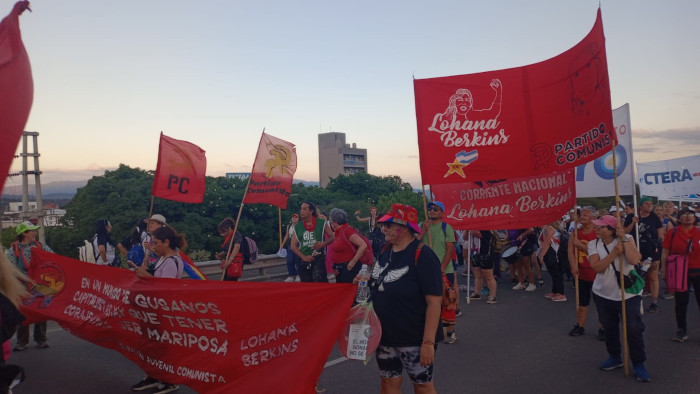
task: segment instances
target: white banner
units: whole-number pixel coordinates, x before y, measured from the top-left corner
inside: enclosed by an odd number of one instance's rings
[[[643,163],[637,163],[637,170],[639,178],[639,182],[640,194],[644,196],[654,196],[669,199],[673,196],[680,196],[696,194],[700,194],[700,155],[674,159]]]
[[[587,197],[603,197],[615,195],[612,150],[604,155],[594,160],[576,168],[576,194],[578,198]],[[634,176],[632,164],[633,163],[629,103],[613,110],[613,123],[617,134],[618,142],[616,149],[617,170],[619,195],[634,195]]]

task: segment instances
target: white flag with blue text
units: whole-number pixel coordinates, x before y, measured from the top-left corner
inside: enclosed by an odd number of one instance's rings
[[[696,155],[674,159],[643,163],[637,163],[637,169],[639,180],[640,194],[644,196],[654,196],[663,199],[676,199],[680,196],[700,194],[700,155]]]

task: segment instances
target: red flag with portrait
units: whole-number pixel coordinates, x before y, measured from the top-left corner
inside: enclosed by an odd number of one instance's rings
[[[15,4],[13,10],[0,23],[0,141],[0,194],[1,192],[11,165],[18,142],[23,132],[29,115],[33,100],[33,80],[29,58],[22,41],[19,25],[19,15],[30,6],[28,1],[22,1]]]
[[[153,196],[175,201],[190,203],[202,203],[206,186],[205,182],[206,162],[205,151],[190,142],[178,140],[165,136],[161,131],[157,166],[152,191]]]
[[[265,203],[286,209],[288,199],[291,194],[293,178],[297,165],[297,159],[295,145],[291,143],[272,136],[263,132],[259,145],[250,180],[243,202],[247,204],[256,203]]]
[[[414,80],[421,171],[423,183],[433,185],[530,176],[566,170],[592,160],[610,151],[616,136],[613,125],[605,46],[601,13],[599,8],[596,21],[590,33],[578,44],[564,53],[545,61],[522,67],[466,75]]]

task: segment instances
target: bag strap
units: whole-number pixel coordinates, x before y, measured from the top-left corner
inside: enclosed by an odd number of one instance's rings
[[[687,247],[685,253],[686,256],[689,255],[691,249],[693,237],[693,234],[691,234],[689,238]],[[673,243],[674,237],[676,233],[678,227],[674,227],[672,231],[672,233],[670,247],[671,248],[673,247]]]
[[[372,286],[370,294],[368,298],[368,303],[372,299],[374,295],[383,282],[385,277],[388,273],[391,263],[391,261],[389,261],[384,269],[379,275],[377,279]],[[424,242],[420,241],[416,249],[414,257],[414,266],[417,267],[418,259],[420,255]],[[383,255],[386,251],[386,246],[392,244],[386,244],[382,251]]]

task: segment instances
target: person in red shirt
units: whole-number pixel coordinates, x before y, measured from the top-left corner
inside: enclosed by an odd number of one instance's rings
[[[661,259],[663,265],[662,270],[662,278],[665,279],[666,271],[666,264],[668,256],[672,254],[686,255],[688,258],[688,283],[693,285],[695,297],[699,307],[700,305],[700,230],[694,225],[695,219],[695,213],[692,209],[685,208],[679,212],[678,225],[671,232],[667,234],[663,242],[663,247]],[[675,313],[677,325],[677,332],[673,340],[679,342],[683,342],[688,339],[687,332],[687,309],[689,302],[689,291],[675,293]]]

